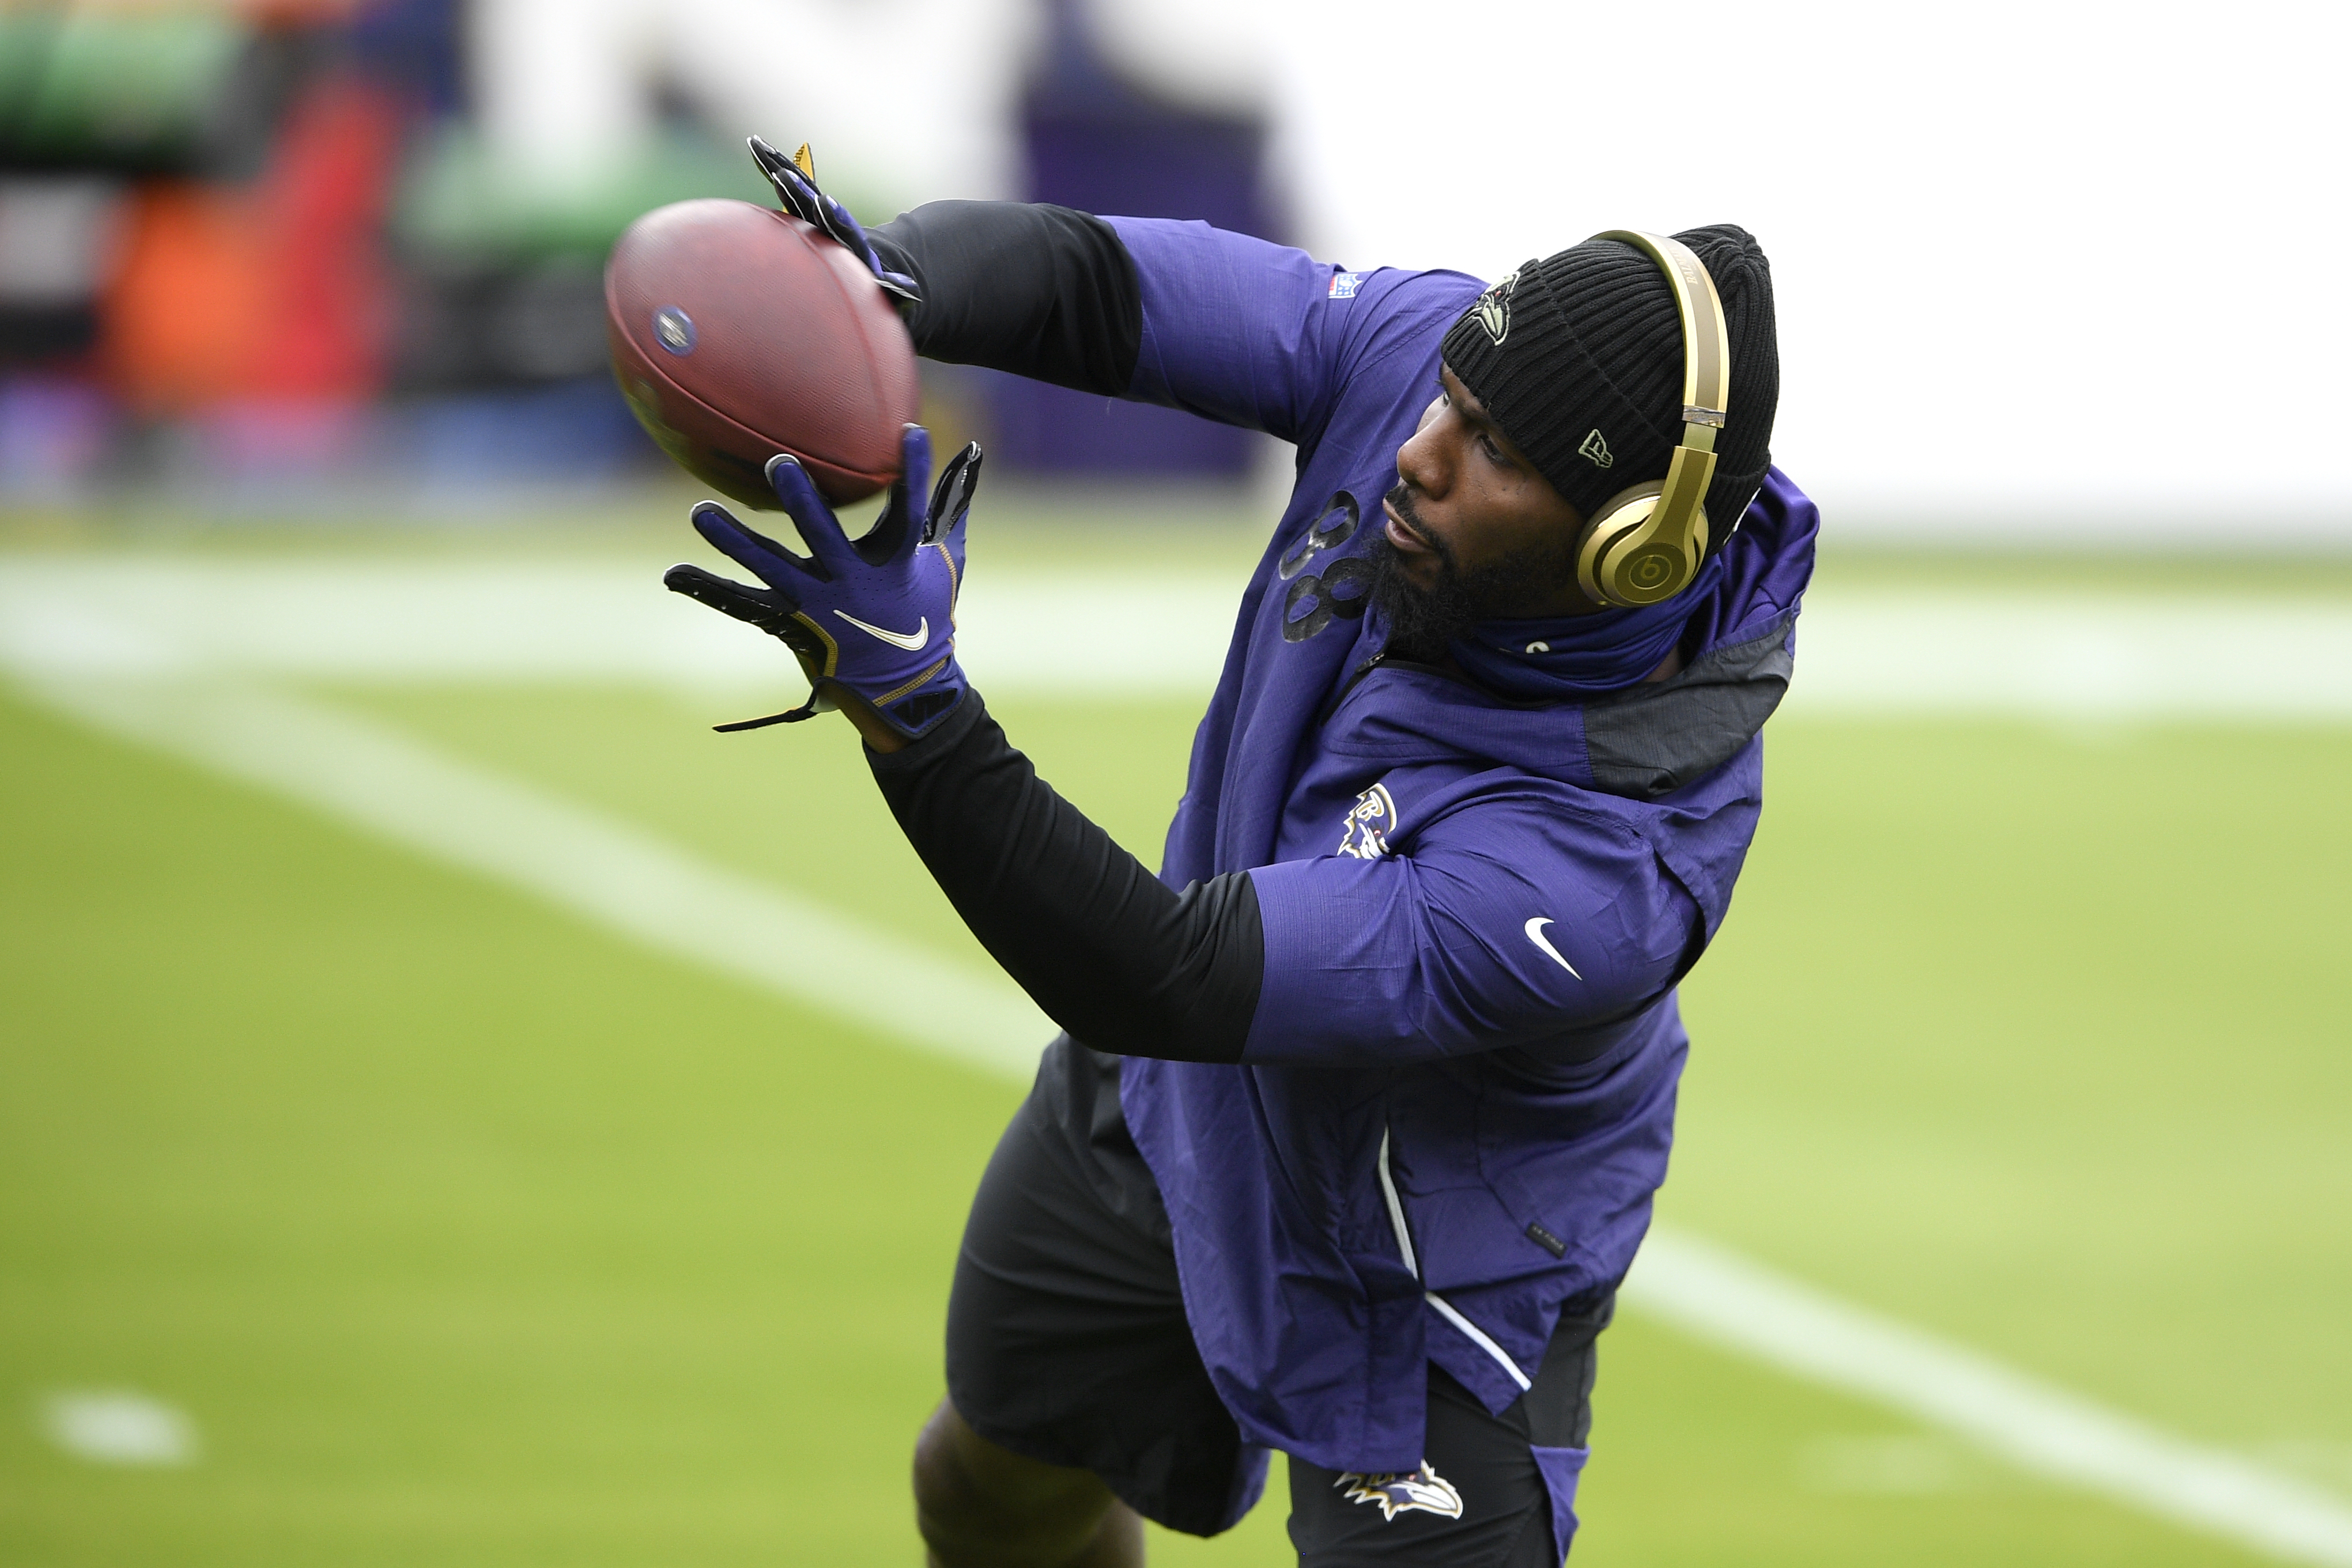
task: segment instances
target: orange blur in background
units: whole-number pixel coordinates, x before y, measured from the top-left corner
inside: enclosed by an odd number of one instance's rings
[[[179,180],[152,183],[131,196],[117,274],[102,297],[100,362],[125,403],[142,414],[167,416],[229,401],[292,399],[358,402],[373,396],[383,383],[394,300],[380,237],[403,126],[398,106],[368,84],[345,79],[317,83],[298,102],[262,179],[242,189]]]

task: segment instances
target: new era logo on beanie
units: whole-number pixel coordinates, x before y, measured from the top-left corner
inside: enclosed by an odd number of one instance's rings
[[[1443,359],[1554,487],[1587,518],[1626,486],[1663,478],[1682,427],[1683,341],[1672,290],[1655,262],[1623,242],[1596,239],[1522,266],[1480,296],[1446,333]],[[1777,346],[1769,263],[1752,235],[1726,224],[1677,234],[1707,268],[1724,305],[1731,364],[1728,418],[1717,439],[1718,464],[1706,503],[1712,539],[1719,544],[1752,499],[1769,464],[1769,439],[1778,392]]]

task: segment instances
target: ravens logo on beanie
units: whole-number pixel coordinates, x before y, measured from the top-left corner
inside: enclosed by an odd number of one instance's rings
[[[1488,287],[1450,328],[1443,343],[1444,361],[1543,476],[1587,519],[1622,489],[1663,478],[1680,434],[1685,350],[1673,291],[1652,258],[1625,242],[1596,238],[1522,267]],[[1769,439],[1778,393],[1777,342],[1769,262],[1752,236],[1738,226],[1721,224],[1676,234],[1706,267],[1723,304],[1731,370],[1727,422],[1717,441],[1717,466],[1705,502],[1713,543],[1726,538],[1759,489],[1769,463]]]

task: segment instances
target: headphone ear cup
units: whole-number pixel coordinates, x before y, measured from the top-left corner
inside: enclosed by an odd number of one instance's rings
[[[1662,528],[1659,508],[1665,484],[1654,482],[1633,486],[1609,499],[1588,525],[1577,546],[1577,573],[1580,586],[1590,599],[1613,607],[1634,608],[1660,602],[1682,591],[1694,580],[1705,558],[1708,531],[1703,510],[1695,513],[1687,528],[1671,534]]]

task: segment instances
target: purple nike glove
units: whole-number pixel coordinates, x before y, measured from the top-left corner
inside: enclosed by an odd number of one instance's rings
[[[758,576],[764,588],[736,582],[688,564],[674,566],[664,576],[665,586],[775,635],[792,648],[813,685],[809,701],[785,713],[716,727],[729,732],[804,719],[835,707],[835,688],[845,688],[870,702],[889,726],[910,739],[920,737],[952,711],[968,685],[953,654],[953,612],[963,568],[966,522],[982,457],[977,443],[967,446],[946,465],[925,504],[931,458],[928,433],[910,424],[904,433],[902,475],[871,531],[850,541],[797,460],[781,455],[769,464],[768,478],[814,559],[802,558],[739,522],[716,502],[704,501],[692,512],[693,526],[711,545]]]
[[[920,304],[920,288],[912,277],[886,268],[856,218],[841,203],[826,195],[815,183],[807,146],[801,148],[798,161],[787,158],[756,134],[746,142],[755,161],[774,189],[785,211],[825,233],[865,263],[885,291],[906,305]]]

